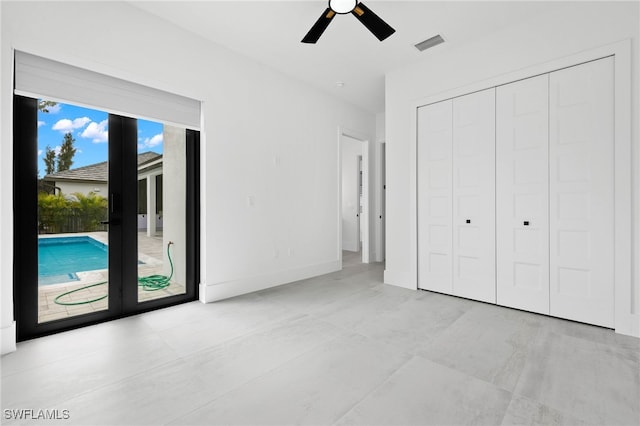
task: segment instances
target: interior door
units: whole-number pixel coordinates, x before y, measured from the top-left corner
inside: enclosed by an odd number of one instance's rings
[[[357,158],[357,210],[356,219],[357,225],[356,229],[357,237],[357,242],[358,252],[364,246],[363,237],[363,233],[362,229],[363,225],[363,216],[365,207],[363,201],[363,175],[362,164],[363,158],[361,154]]]
[[[549,315],[549,201],[548,131],[549,99],[548,95],[549,75],[540,76],[505,85],[497,88],[496,101],[496,166],[497,280],[497,304]]]
[[[453,99],[453,271],[453,294],[460,296],[492,303],[496,302],[495,248],[495,90],[493,88]]]
[[[386,259],[386,143],[382,143],[381,146],[381,192],[381,204],[380,208],[381,216],[380,214],[381,226],[380,237],[381,241],[380,248],[381,252],[380,259],[383,263]]]
[[[610,57],[551,73],[550,78],[550,210],[550,315],[608,327],[614,327],[614,116],[614,60]]]
[[[452,114],[453,100],[448,100],[422,107],[418,109],[418,254],[418,288],[451,294],[453,290],[452,272],[453,252],[452,237],[452,137]]]

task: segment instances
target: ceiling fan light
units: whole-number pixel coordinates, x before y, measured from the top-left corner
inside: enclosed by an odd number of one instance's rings
[[[329,0],[329,7],[335,12],[339,14],[347,14],[352,12],[355,8],[357,4],[357,0]]]

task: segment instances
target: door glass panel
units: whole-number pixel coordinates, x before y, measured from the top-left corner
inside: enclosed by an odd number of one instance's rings
[[[186,187],[186,130],[150,121],[138,120],[138,302],[142,302],[186,293]]]
[[[107,128],[108,116],[106,112],[39,99],[38,117],[38,322],[42,323],[100,311],[107,309],[108,281],[108,230],[106,222],[108,218],[108,132]]]

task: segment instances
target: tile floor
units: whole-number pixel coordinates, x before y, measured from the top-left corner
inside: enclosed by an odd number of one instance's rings
[[[296,424],[333,425],[553,424],[640,425],[640,339],[616,335],[614,331],[427,292],[406,290],[382,284],[382,265],[359,265],[357,256],[345,254],[343,271],[212,304],[195,302],[18,344],[18,351],[4,356],[1,361],[3,424],[113,425],[204,425],[221,424],[282,425]],[[69,420],[23,422],[8,419],[5,409],[68,410]]]

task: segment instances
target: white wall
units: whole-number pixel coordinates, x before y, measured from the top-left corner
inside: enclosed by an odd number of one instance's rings
[[[2,155],[0,161],[1,242],[0,263],[3,352],[11,350],[13,333],[12,242],[12,49],[17,49],[203,101],[202,164],[202,225],[201,300],[211,301],[339,269],[339,147],[338,128],[347,128],[371,136],[375,131],[375,116],[171,25],[127,4],[115,2],[15,2],[1,1],[0,107]],[[72,23],[72,30],[49,30],[53,23]]]
[[[90,192],[94,192],[95,194],[106,198],[108,193],[108,185],[101,183],[93,183],[71,182],[57,181],[55,186],[59,188],[61,192],[65,195],[69,195],[78,192],[86,195]]]
[[[636,320],[640,304],[640,271],[637,259],[640,247],[640,230],[638,225],[640,181],[638,96],[639,50],[639,4],[635,2],[568,2],[552,8],[552,12],[532,17],[526,21],[454,50],[443,48],[426,54],[423,63],[388,73],[386,83],[387,202],[394,209],[387,209],[387,244],[385,282],[408,288],[416,288],[417,282],[415,131],[415,106],[419,99],[435,99],[437,95],[472,86],[480,87],[484,81],[498,82],[503,76],[625,39],[632,39],[631,68],[631,136],[633,187],[633,226],[634,244],[631,257],[635,259],[633,281],[634,287],[629,297],[635,300]]]
[[[359,157],[362,156],[362,146],[363,142],[343,134],[341,143],[342,161],[342,249],[344,250],[356,252],[360,250],[360,231],[359,210]]]

